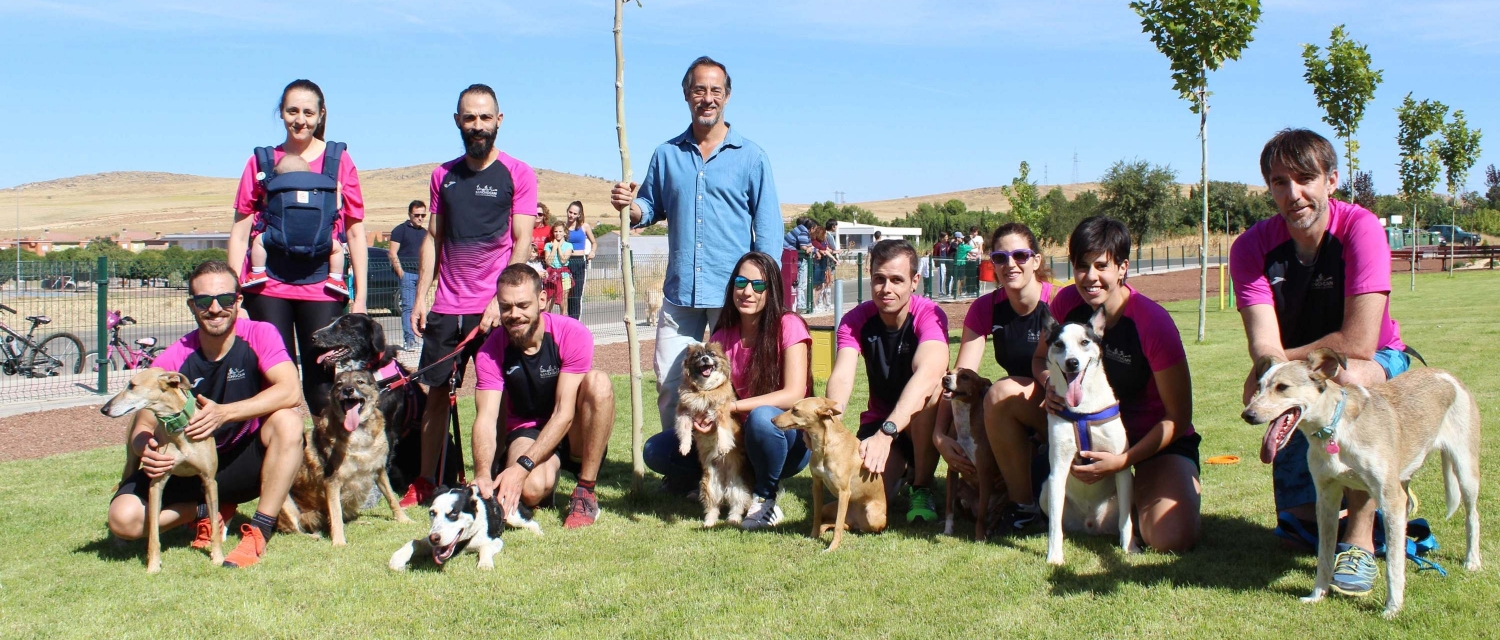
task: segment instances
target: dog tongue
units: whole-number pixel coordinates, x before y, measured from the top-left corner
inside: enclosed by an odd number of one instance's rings
[[[1066,394],[1066,400],[1068,407],[1075,408],[1081,403],[1082,397],[1082,382],[1083,376],[1081,372],[1068,383]]]
[[[1279,448],[1280,440],[1281,428],[1286,421],[1290,420],[1290,416],[1285,413],[1270,422],[1263,440],[1260,456],[1262,462],[1266,464],[1272,464]]]
[[[358,426],[360,419],[359,415],[362,407],[362,403],[356,403],[346,410],[343,423],[344,428],[349,432],[353,432]]]

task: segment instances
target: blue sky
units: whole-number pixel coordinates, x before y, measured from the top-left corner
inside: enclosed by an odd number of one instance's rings
[[[450,115],[459,89],[474,81],[495,86],[506,118],[498,141],[504,150],[540,168],[618,178],[615,128],[610,0],[396,1],[0,0],[1,126],[0,187],[102,171],[143,170],[237,176],[253,146],[281,140],[275,109],[281,87],[295,77],[313,78],[329,96],[329,138],[347,142],[358,165],[368,169],[446,160],[462,152]],[[689,121],[678,84],[687,62],[704,53],[727,63],[736,88],[726,112],[730,122],[769,151],[783,202],[823,200],[842,190],[851,202],[1007,184],[1023,159],[1054,183],[1071,181],[1076,150],[1080,181],[1094,180],[1115,160],[1139,158],[1174,167],[1184,182],[1197,179],[1197,118],[1172,90],[1166,59],[1151,45],[1125,0],[1071,2],[835,0],[644,0],[644,8],[628,5],[625,30],[628,128],[637,172],[641,172],[653,146],[681,132]],[[1332,136],[1302,77],[1301,42],[1325,43],[1332,25],[1342,22],[1370,51],[1385,77],[1359,131],[1361,162],[1383,194],[1398,189],[1395,108],[1407,92],[1464,109],[1470,124],[1489,133],[1468,187],[1482,189],[1484,166],[1500,161],[1500,14],[1491,2],[1460,0],[1441,2],[1266,0],[1262,22],[1244,56],[1211,76],[1210,176],[1259,183],[1257,156],[1264,139],[1284,126],[1308,126]]]

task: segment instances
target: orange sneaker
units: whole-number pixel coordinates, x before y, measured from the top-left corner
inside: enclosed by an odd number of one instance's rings
[[[564,522],[564,528],[573,529],[592,525],[596,520],[600,512],[596,495],[592,492],[579,487],[574,490],[570,499],[569,510]]]
[[[424,477],[419,477],[409,485],[399,504],[400,508],[405,509],[421,504],[429,503],[435,492],[435,488],[433,484]]]
[[[246,523],[241,525],[241,541],[227,556],[222,566],[229,568],[247,568],[254,565],[265,555],[266,541],[260,530],[252,524]]]
[[[195,520],[195,536],[191,543],[191,548],[202,550],[208,548],[211,542],[211,517]],[[237,505],[221,505],[220,510],[221,523],[223,530],[223,537],[227,537],[228,523],[237,512]]]

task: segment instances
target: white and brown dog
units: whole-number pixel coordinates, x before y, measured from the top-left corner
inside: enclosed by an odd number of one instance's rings
[[[959,505],[960,485],[966,483],[978,492],[971,511],[976,520],[974,540],[985,541],[991,501],[994,494],[995,483],[989,461],[981,459],[979,443],[986,441],[982,400],[993,382],[968,369],[960,368],[949,372],[942,378],[942,389],[951,406],[955,439],[976,470],[976,478],[961,478],[959,473],[950,466],[947,473],[946,512],[944,535],[953,535],[955,514]],[[987,442],[982,452],[984,456],[991,456]]]
[[[1345,487],[1370,493],[1384,514],[1387,545],[1386,572],[1388,591],[1384,616],[1391,619],[1403,607],[1404,593],[1406,528],[1408,502],[1406,485],[1433,449],[1441,453],[1449,518],[1457,509],[1461,498],[1467,513],[1466,569],[1477,572],[1481,565],[1477,497],[1480,485],[1480,415],[1474,399],[1462,383],[1445,371],[1429,368],[1416,369],[1374,386],[1340,385],[1333,380],[1348,364],[1342,355],[1327,348],[1315,350],[1305,362],[1260,358],[1254,371],[1260,386],[1241,416],[1250,424],[1269,423],[1262,445],[1261,460],[1269,464],[1297,428],[1309,439],[1308,466],[1318,493],[1317,512],[1319,536],[1317,570],[1313,592],[1302,601],[1317,602],[1327,594],[1332,578],[1340,505]]]
[[[1054,326],[1048,338],[1047,363],[1053,392],[1065,399],[1066,409],[1061,415],[1048,414],[1048,451],[1050,474],[1042,489],[1041,509],[1049,516],[1047,561],[1055,566],[1063,564],[1063,530],[1080,531],[1095,535],[1119,533],[1120,547],[1128,553],[1136,550],[1133,538],[1132,507],[1133,476],[1129,468],[1114,474],[1112,483],[1106,480],[1090,485],[1072,475],[1071,468],[1081,450],[1122,454],[1128,449],[1127,433],[1119,416],[1119,404],[1105,376],[1102,347],[1105,319],[1102,307],[1091,316],[1088,324],[1070,323]]]
[[[721,505],[726,508],[725,520],[732,524],[740,524],[752,503],[753,474],[743,447],[742,429],[729,410],[736,397],[730,381],[731,364],[718,343],[699,343],[688,348],[684,355],[682,379],[675,425],[682,455],[687,455],[696,444],[703,474],[700,484],[700,499],[705,511],[703,527],[711,527],[717,524]]]

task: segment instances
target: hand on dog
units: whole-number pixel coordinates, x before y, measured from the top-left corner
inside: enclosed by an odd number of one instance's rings
[[[1088,464],[1072,464],[1072,475],[1087,484],[1093,484],[1109,477],[1125,468],[1126,456],[1122,454],[1115,454],[1104,452],[1084,451],[1079,453],[1079,457],[1093,461]]]
[[[860,442],[859,453],[866,469],[872,473],[878,474],[883,473],[889,454],[893,438],[882,433],[878,433]]]
[[[496,480],[497,487],[494,492],[504,514],[509,514],[519,507],[521,494],[528,472],[518,464],[512,464],[503,471]]]
[[[1056,394],[1052,387],[1048,384],[1047,388],[1046,398],[1044,402],[1044,409],[1051,414],[1056,415],[1067,409],[1066,400],[1061,396]]]
[[[949,467],[967,477],[977,477],[977,468],[958,444],[956,440],[939,433],[934,433],[934,444],[938,451]]]
[[[172,471],[176,464],[176,457],[161,452],[159,443],[153,437],[148,439],[146,448],[141,453],[141,467],[145,472],[148,478],[155,479],[166,475]]]
[[[202,395],[196,396],[199,407],[190,420],[184,434],[194,441],[202,440],[210,436],[230,418],[222,405],[209,400]]]

